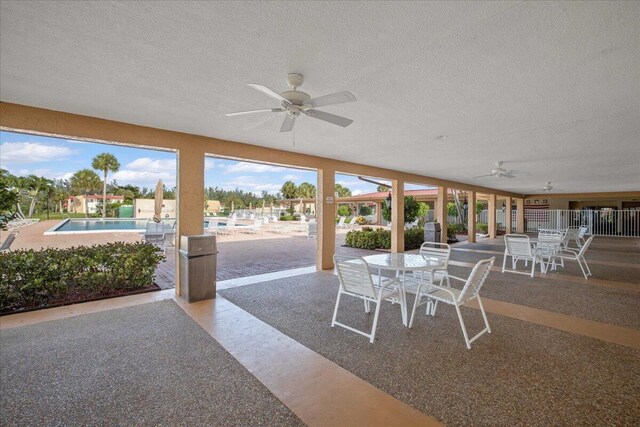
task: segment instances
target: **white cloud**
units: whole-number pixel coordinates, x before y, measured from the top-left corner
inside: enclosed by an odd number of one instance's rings
[[[112,178],[116,180],[120,185],[127,184],[131,184],[140,187],[146,186],[147,187],[155,186],[158,180],[162,179],[163,183],[167,185],[167,187],[175,187],[175,173],[169,172],[138,171],[124,169],[115,173]]]
[[[231,181],[226,181],[221,184],[222,188],[229,191],[237,188],[245,191],[252,192],[257,195],[261,194],[262,191],[266,191],[271,194],[274,194],[280,191],[282,184],[276,183],[257,182],[254,176],[241,176]]]
[[[0,152],[3,163],[33,163],[49,161],[54,161],[67,158],[76,152],[70,148],[58,145],[52,145],[36,142],[7,142],[0,145]]]
[[[301,179],[301,176],[296,174],[287,174],[283,176],[283,179],[286,181],[290,180],[291,181],[296,181]]]
[[[352,195],[355,196],[357,196],[361,194],[363,194],[365,193],[361,190],[354,190],[353,192],[352,190]]]
[[[216,167],[220,167],[220,164],[216,164],[215,160],[211,158],[205,158],[205,171],[207,171],[215,168]]]
[[[164,173],[166,172],[175,175],[176,171],[176,159],[154,159],[147,157],[143,157],[137,159],[130,163],[126,165],[125,169],[133,171],[145,172]]]
[[[49,169],[44,168],[38,169],[27,169],[23,168],[18,170],[8,169],[11,174],[18,176],[23,176],[34,175],[39,176],[50,179],[61,179],[66,180],[70,179],[73,174],[72,172],[65,172],[53,171]]]
[[[227,166],[225,173],[256,173],[275,172],[279,172],[286,171],[288,168],[281,167],[265,164],[261,164],[246,162],[240,162]]]

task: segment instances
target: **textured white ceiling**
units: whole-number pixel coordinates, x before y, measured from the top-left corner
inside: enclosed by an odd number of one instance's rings
[[[261,145],[489,186],[521,193],[538,192],[547,180],[564,192],[640,190],[640,2],[136,2],[2,2],[0,6],[0,100]],[[297,120],[294,148],[291,134],[279,134],[282,115],[270,114],[225,118],[224,112],[276,106],[268,97],[247,87],[245,83],[262,83],[278,91],[286,90],[286,74],[297,71],[306,77],[302,89],[313,97],[349,89],[359,102],[323,108],[327,111],[354,119],[354,124],[345,129],[305,117]],[[487,173],[498,159],[519,172],[516,179],[472,178]]]

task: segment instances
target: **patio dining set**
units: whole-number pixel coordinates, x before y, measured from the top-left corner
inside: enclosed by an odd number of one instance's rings
[[[588,229],[585,225],[580,227],[570,227],[566,229],[539,229],[537,238],[532,238],[523,234],[508,234],[504,236],[505,248],[502,271],[534,276],[536,263],[540,265],[540,271],[544,274],[550,270],[557,270],[558,262],[562,268],[565,261],[577,261],[586,280],[592,274],[585,258],[585,254],[593,239],[593,235],[585,240],[585,235]],[[530,272],[517,271],[517,262],[523,260],[526,267],[531,261],[531,268]],[[511,269],[507,269],[507,257],[511,257]],[[571,242],[575,242],[576,248],[571,247]]]
[[[458,278],[447,273],[451,249],[447,243],[424,242],[418,254],[393,253],[366,256],[361,258],[351,258],[339,255],[333,255],[340,284],[331,326],[337,325],[369,338],[370,343],[374,342],[381,304],[385,300],[400,305],[403,325],[409,328],[413,326],[417,308],[426,304],[426,315],[435,316],[438,302],[454,306],[457,314],[467,348],[471,349],[471,343],[484,334],[491,332],[487,317],[479,293],[495,261],[495,257],[479,261],[475,266],[467,279]],[[359,330],[336,320],[342,295],[363,299],[365,312],[369,314],[371,302],[376,304],[371,331],[367,332]],[[478,302],[486,327],[470,339],[459,307],[474,299]],[[414,294],[415,298],[410,318],[408,311],[407,294]],[[463,281],[464,285],[461,290],[451,286],[451,280]],[[382,271],[395,272],[395,277],[385,278]],[[377,275],[372,275],[372,269],[377,271]]]
[[[334,254],[334,262],[340,285],[331,322],[332,328],[336,325],[369,338],[370,343],[374,342],[380,309],[383,301],[389,301],[400,306],[403,325],[409,328],[413,326],[418,308],[426,305],[426,316],[435,316],[438,303],[454,306],[467,349],[471,349],[471,343],[486,333],[492,333],[479,293],[495,262],[495,257],[478,261],[466,279],[451,275],[448,270],[451,247],[446,243],[424,242],[418,254],[396,253],[371,255],[357,258]],[[542,274],[564,265],[564,261],[577,261],[586,279],[591,273],[584,256],[593,239],[593,235],[585,240],[586,227],[564,230],[540,230],[537,239],[526,235],[510,234],[505,235],[505,249],[502,273],[511,272],[533,276],[536,264],[540,265]],[[376,304],[371,331],[360,330],[337,320],[341,299],[345,295],[363,300],[365,313],[371,313],[371,303]],[[475,299],[484,321],[485,328],[470,338],[460,308]],[[531,272],[517,271],[517,261],[532,262]],[[413,307],[409,316],[407,294],[414,295]],[[507,257],[511,257],[512,269],[506,270]],[[463,283],[462,287],[451,286],[452,280]],[[576,242],[577,248],[570,248],[570,242]],[[392,272],[392,277],[385,277],[384,272]]]

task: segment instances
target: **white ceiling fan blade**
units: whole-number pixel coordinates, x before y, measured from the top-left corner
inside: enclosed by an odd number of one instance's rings
[[[285,110],[281,108],[270,108],[268,109],[250,110],[246,111],[234,112],[230,113],[226,113],[225,116],[233,116],[249,114],[264,112],[281,112]]]
[[[284,120],[281,126],[280,132],[288,132],[292,130],[294,126],[295,121],[295,117],[290,117],[287,115]]]
[[[315,110],[311,110],[303,111],[307,116],[325,121],[334,124],[344,127],[349,126],[353,121],[353,120],[332,114],[321,111]]]
[[[496,176],[493,174],[487,174],[485,175],[475,176],[474,179],[479,178],[489,177]]]
[[[515,178],[515,175],[514,175],[507,173],[500,176],[503,176],[501,177],[510,178]]]
[[[327,95],[318,97],[310,100],[305,104],[315,108],[323,106],[357,101],[354,95],[347,91],[343,92]]]
[[[283,102],[287,104],[290,104],[290,102],[279,94],[271,89],[263,85],[255,84],[249,84],[247,85],[281,102]]]

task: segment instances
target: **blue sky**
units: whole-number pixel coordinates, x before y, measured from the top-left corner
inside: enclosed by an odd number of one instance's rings
[[[108,152],[116,156],[121,165],[119,172],[109,174],[108,181],[116,180],[120,185],[129,184],[152,188],[159,178],[169,187],[175,186],[176,176],[176,154],[171,152],[142,149],[113,145],[92,143],[9,132],[0,132],[0,167],[9,170],[12,174],[22,176],[32,174],[53,179],[69,179],[72,174],[78,170],[91,167],[92,160],[97,154]],[[278,166],[214,158],[206,158],[205,187],[216,186],[229,190],[237,188],[259,194],[265,190],[272,194],[277,193],[285,181],[292,180],[298,185],[305,181],[316,185],[316,172]],[[376,191],[375,185],[358,180],[355,176],[336,174],[336,182],[351,189],[354,195]],[[405,188],[419,188],[408,184]]]

